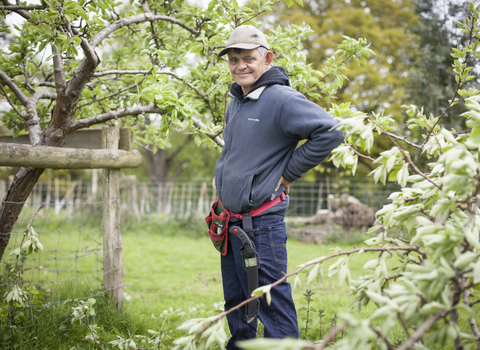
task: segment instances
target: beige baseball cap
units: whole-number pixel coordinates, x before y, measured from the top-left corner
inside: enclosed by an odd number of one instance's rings
[[[243,25],[236,28],[231,34],[229,38],[226,43],[225,48],[220,51],[219,56],[220,57],[226,54],[230,48],[248,49],[246,50],[254,49],[260,46],[262,46],[268,49],[268,43],[263,33],[252,25]]]

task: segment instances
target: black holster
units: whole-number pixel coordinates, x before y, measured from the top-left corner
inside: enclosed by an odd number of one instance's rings
[[[248,292],[247,299],[250,298],[253,291],[258,288],[258,276],[259,260],[256,251],[254,241],[254,232],[252,222],[251,213],[242,214],[242,223],[243,229],[237,226],[230,226],[229,233],[237,236],[243,244],[241,250],[244,261],[244,267],[246,271],[247,277]],[[254,321],[258,314],[259,300],[253,300],[246,305],[246,311],[247,323]]]

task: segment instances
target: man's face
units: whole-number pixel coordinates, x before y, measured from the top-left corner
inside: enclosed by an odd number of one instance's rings
[[[268,68],[271,62],[271,58],[268,63],[269,54],[267,57],[263,57],[257,49],[249,50],[243,50],[239,53],[235,53],[233,49],[230,49],[228,53],[228,58],[231,75],[236,83],[241,86],[243,93],[246,94],[252,89],[255,83]]]

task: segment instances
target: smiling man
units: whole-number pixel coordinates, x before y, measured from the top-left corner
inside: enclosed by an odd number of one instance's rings
[[[332,117],[319,106],[309,101],[300,93],[291,88],[287,72],[281,67],[270,67],[274,54],[268,50],[268,43],[263,33],[251,25],[236,27],[219,56],[227,54],[231,74],[235,82],[230,89],[231,102],[226,113],[226,125],[223,135],[225,143],[220,159],[216,163],[213,185],[225,210],[231,217],[229,226],[236,225],[247,233],[256,250],[258,265],[243,257],[244,243],[234,233],[225,234],[226,249],[221,256],[222,279],[226,312],[249,297],[253,282],[260,286],[270,284],[282,278],[287,271],[286,230],[284,218],[289,201],[288,193],[293,182],[328,157],[333,149],[343,141],[343,133],[332,128],[337,124]],[[285,281],[271,290],[271,304],[261,298],[258,308],[256,302],[252,311],[251,302],[244,308],[230,313],[227,318],[232,336],[226,350],[236,349],[235,341],[256,338],[257,314],[264,325],[264,336],[271,338],[298,337],[297,317],[289,283]],[[251,263],[259,269],[250,275]],[[297,148],[301,139],[307,141]]]

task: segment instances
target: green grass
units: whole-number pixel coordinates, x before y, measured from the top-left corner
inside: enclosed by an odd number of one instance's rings
[[[149,329],[163,332],[164,336],[159,349],[171,349],[174,340],[185,335],[176,328],[187,319],[210,316],[219,313],[223,299],[220,268],[220,255],[213,247],[206,234],[206,225],[179,220],[167,224],[159,219],[140,222],[127,221],[122,227],[123,263],[125,270],[124,291],[128,297],[121,312],[117,311],[104,295],[97,296],[96,315],[91,321],[99,326],[99,340],[104,349],[113,349],[108,343],[118,337],[129,338],[135,335],[146,335]],[[72,302],[54,303],[54,308],[15,309],[12,313],[0,319],[0,349],[99,349],[94,344],[85,340],[87,333],[85,326],[71,324]],[[316,340],[320,337],[320,329],[324,335],[335,321],[335,314],[350,310],[351,299],[348,286],[339,283],[336,278],[327,279],[328,266],[337,259],[333,259],[324,265],[325,281],[306,285],[306,275],[302,274],[302,286],[293,291],[293,296],[297,307],[301,338]],[[318,257],[331,254],[331,249],[337,247],[344,251],[363,246],[362,240],[367,237],[357,233],[348,237],[340,235],[330,237],[324,245],[306,244],[290,238],[287,245],[289,255],[289,271],[296,270],[300,264]],[[36,286],[42,293],[43,302],[65,300],[83,295],[88,296],[95,292],[100,292],[95,281],[88,284],[59,283],[52,289],[41,274],[37,277],[43,282]],[[63,230],[72,230],[75,234],[73,240],[63,233],[65,240],[59,238],[59,234],[44,229],[40,238],[46,249],[84,249],[83,242],[88,242],[89,230],[76,233],[74,222],[64,223]],[[366,253],[350,257],[350,269],[353,280],[363,273],[362,266],[377,255]],[[305,337],[304,331],[307,317],[305,294],[307,288],[314,293],[310,305],[309,332]],[[16,339],[11,338],[7,332],[11,317],[15,317]],[[95,262],[87,259],[79,269],[90,270],[95,266]],[[400,327],[393,330],[393,338],[403,339],[403,334]],[[368,315],[376,307],[371,304],[361,311],[363,316]],[[321,327],[317,312],[320,308],[324,310]],[[0,277],[5,273],[5,269],[0,271]],[[97,222],[90,227],[99,227]],[[48,228],[55,227],[49,223]],[[63,265],[59,261],[57,267]]]

